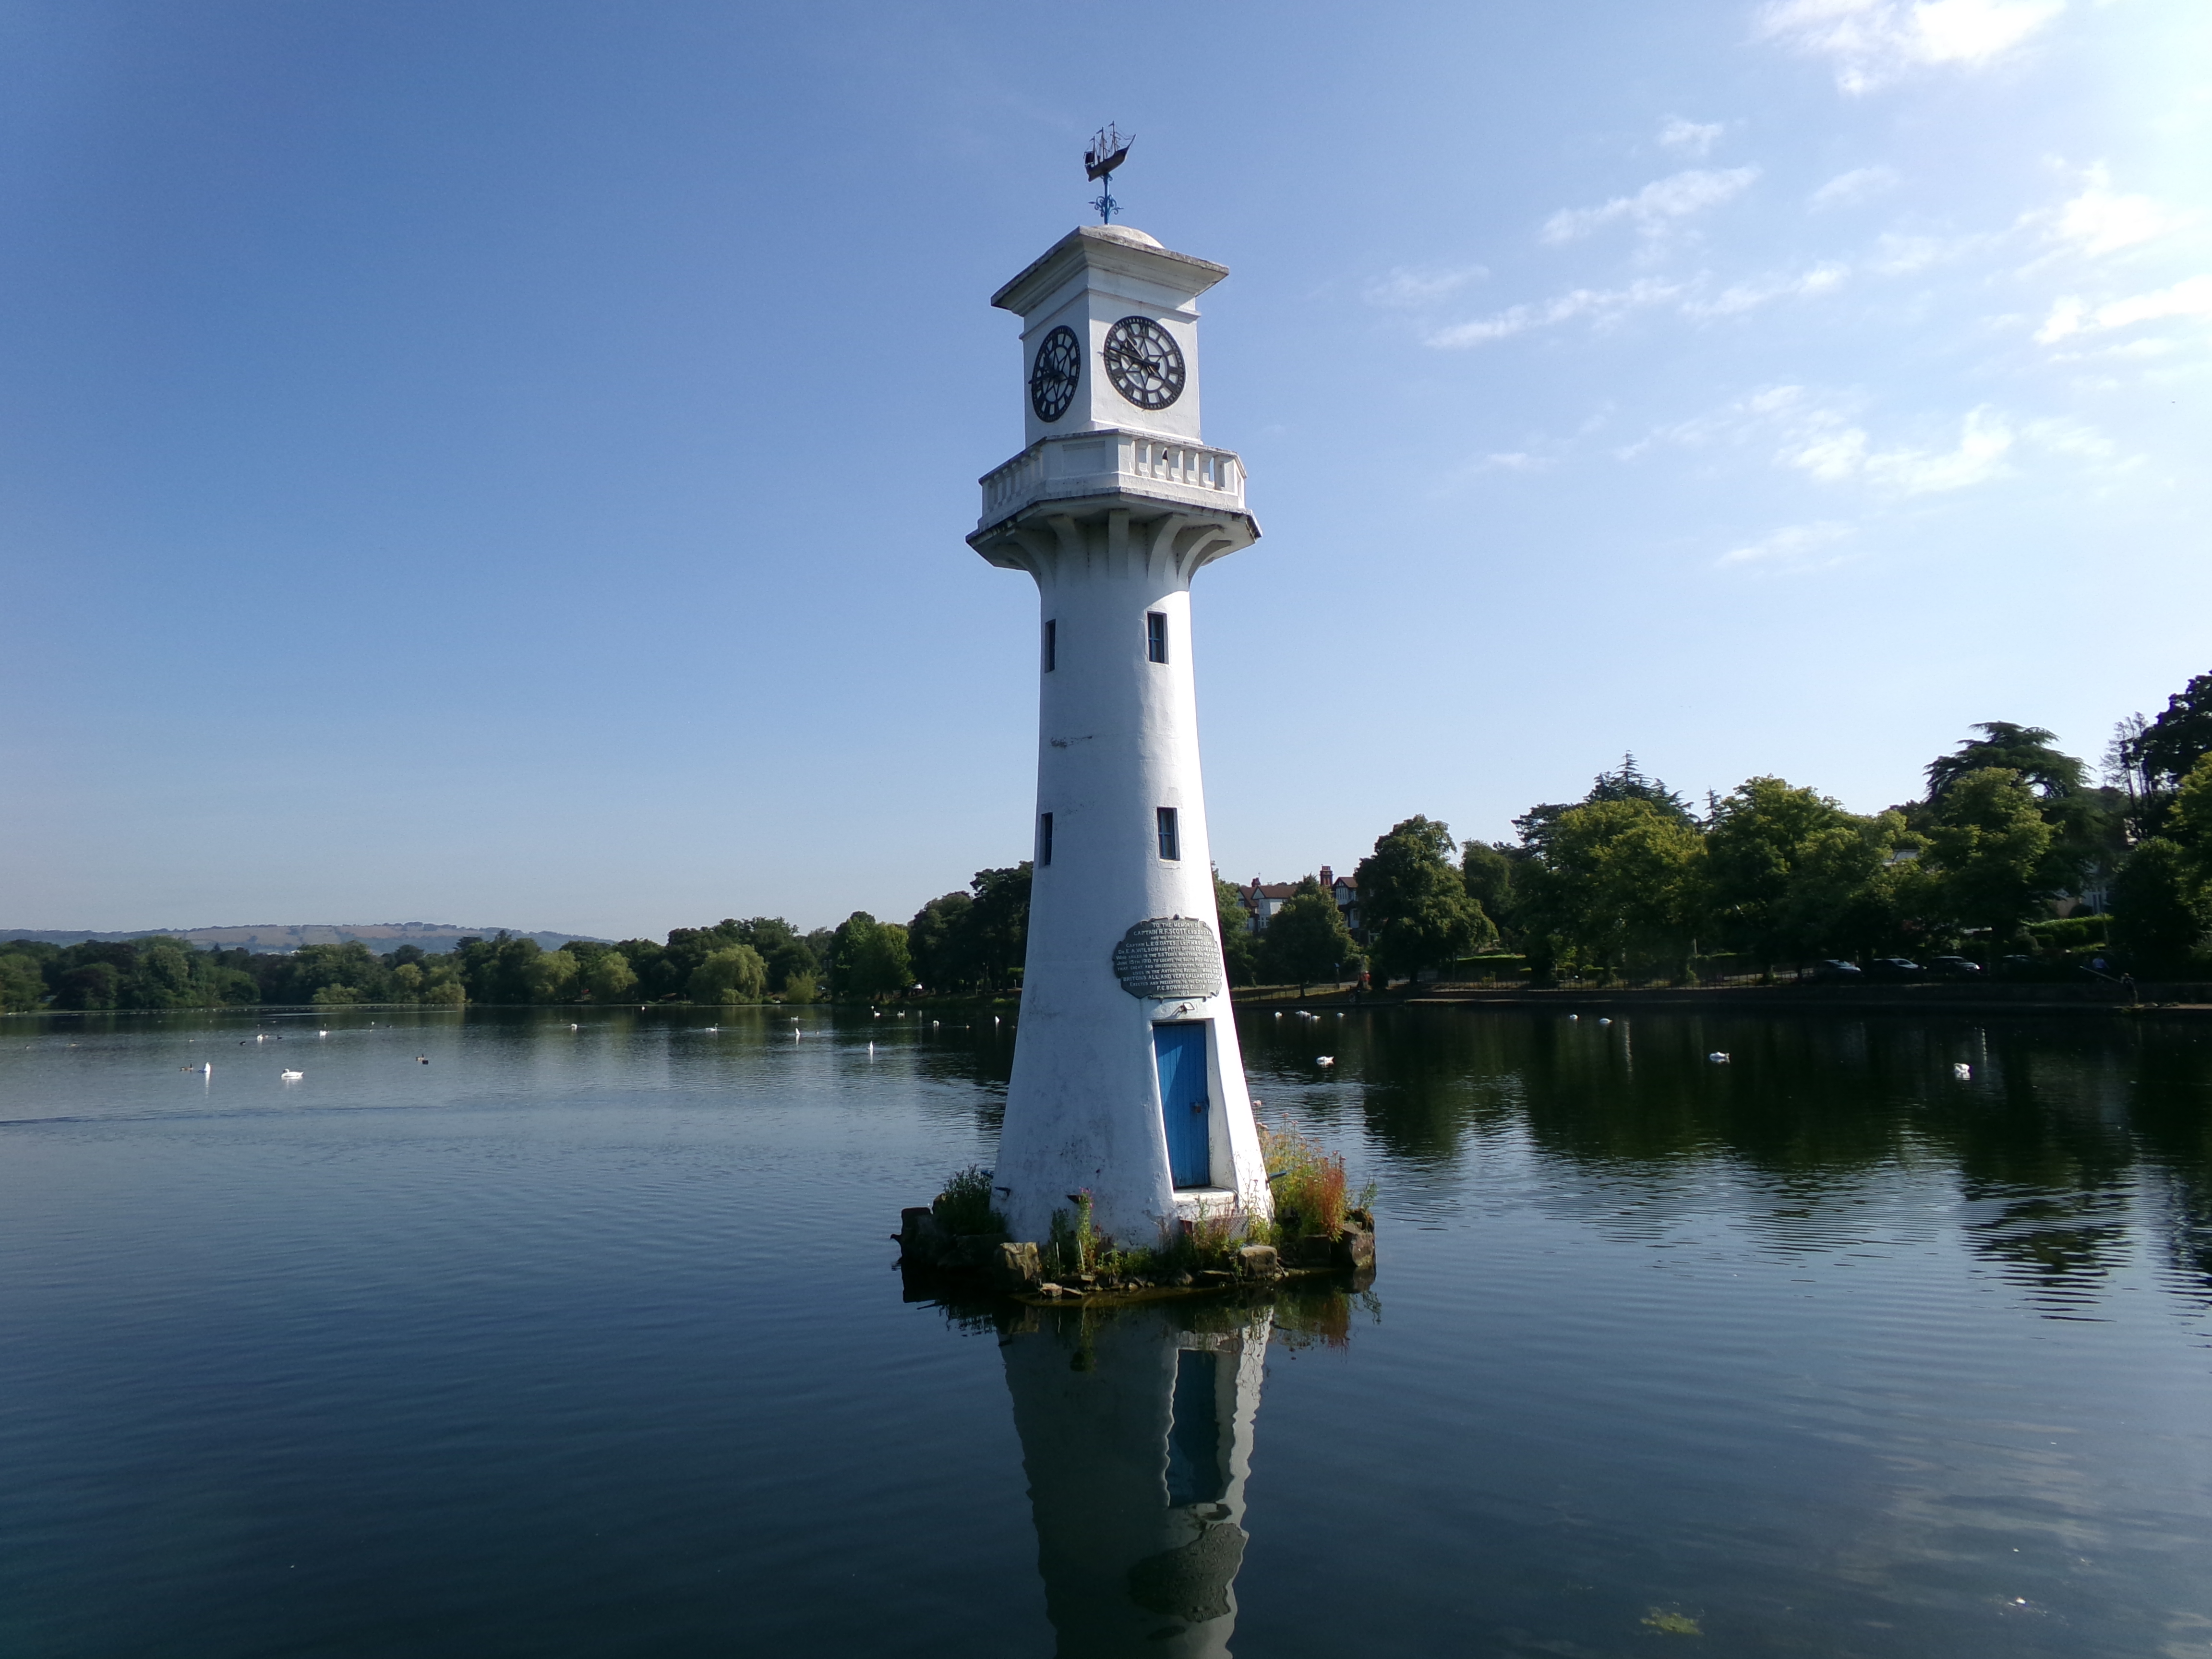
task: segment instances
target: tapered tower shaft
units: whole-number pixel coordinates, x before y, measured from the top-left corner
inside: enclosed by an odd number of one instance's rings
[[[1198,747],[1189,585],[1200,568],[1256,539],[1238,458],[1199,441],[1194,297],[1226,273],[1121,226],[1073,232],[994,299],[1024,316],[1030,444],[983,481],[984,514],[970,544],[995,564],[1030,573],[1040,592],[1038,792],[1030,933],[1020,1026],[995,1179],[1017,1237],[1044,1238],[1053,1213],[1088,1191],[1097,1224],[1127,1244],[1148,1244],[1198,1215],[1265,1217],[1269,1201],[1229,1000],[1217,921]]]

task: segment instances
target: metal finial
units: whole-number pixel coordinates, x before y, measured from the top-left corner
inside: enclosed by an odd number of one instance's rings
[[[1101,194],[1089,204],[1100,213],[1102,223],[1110,223],[1114,213],[1121,204],[1111,195],[1109,174],[1125,160],[1134,135],[1124,137],[1112,123],[1095,135],[1085,158],[1087,179],[1101,183]]]

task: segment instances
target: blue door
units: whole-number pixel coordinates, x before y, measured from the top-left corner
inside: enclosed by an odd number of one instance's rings
[[[1153,1028],[1160,1096],[1172,1182],[1177,1188],[1211,1186],[1211,1169],[1206,1030],[1203,1021],[1157,1024]]]

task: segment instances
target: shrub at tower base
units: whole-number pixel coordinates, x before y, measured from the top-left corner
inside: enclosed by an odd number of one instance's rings
[[[1375,1261],[1372,1182],[1355,1195],[1349,1188],[1343,1158],[1292,1128],[1260,1130],[1275,1204],[1272,1219],[1200,1212],[1143,1243],[1119,1240],[1097,1229],[1090,1192],[1070,1194],[1068,1206],[1054,1211],[1043,1240],[1011,1239],[1005,1218],[994,1206],[992,1171],[972,1165],[952,1175],[930,1205],[905,1209],[896,1238],[910,1288],[927,1295],[934,1279],[948,1279],[1024,1300],[1127,1298],[1217,1291],[1316,1274],[1371,1275]]]

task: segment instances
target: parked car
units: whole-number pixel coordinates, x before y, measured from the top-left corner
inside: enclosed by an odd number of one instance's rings
[[[1815,963],[1809,975],[1815,982],[1854,982],[1861,981],[1864,976],[1861,969],[1852,963],[1838,959],[1830,959]]]
[[[1923,978],[1925,972],[1919,964],[1909,959],[1897,957],[1876,958],[1869,967],[1869,977],[1884,980],[1905,980]]]
[[[1930,971],[1942,978],[1966,979],[1979,975],[1983,970],[1980,964],[1968,958],[1953,954],[1934,957],[1929,965]]]

